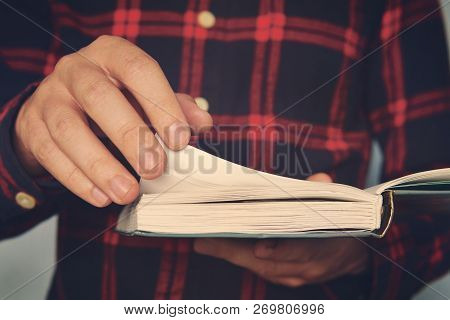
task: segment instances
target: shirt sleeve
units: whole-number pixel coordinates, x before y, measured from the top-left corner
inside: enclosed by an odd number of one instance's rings
[[[53,37],[41,28],[51,32],[52,28],[49,4],[45,1],[33,1],[21,2],[7,1],[7,5],[3,4],[0,13],[0,29],[9,31],[3,32],[0,46],[0,108],[0,239],[14,235],[30,227],[54,213],[52,196],[62,189],[60,185],[48,177],[43,177],[36,179],[29,176],[21,165],[15,154],[12,143],[12,135],[17,114],[23,103],[34,91],[41,79],[52,70],[55,60],[54,51],[56,43]],[[7,6],[13,6],[17,12]]]
[[[368,116],[374,138],[382,148],[384,160],[381,180],[386,181],[411,173],[435,168],[450,167],[450,85],[447,49],[441,13],[438,1],[392,1],[387,2],[372,49],[376,51],[365,62],[368,71],[367,94]],[[421,288],[448,271],[450,266],[450,215],[433,215],[427,212],[416,215],[396,215],[393,224],[383,239],[371,239],[366,242],[371,248],[371,298],[390,299],[409,298]]]

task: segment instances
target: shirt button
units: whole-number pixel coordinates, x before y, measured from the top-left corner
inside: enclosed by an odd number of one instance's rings
[[[197,17],[197,21],[200,26],[206,29],[212,28],[215,24],[216,20],[215,16],[209,11],[200,11]]]
[[[197,97],[194,99],[196,103],[199,108],[205,111],[208,111],[209,107],[209,103],[208,102],[205,98],[201,97]]]
[[[32,196],[27,193],[23,192],[18,192],[15,197],[16,203],[21,207],[25,209],[33,209],[36,205],[36,199]]]

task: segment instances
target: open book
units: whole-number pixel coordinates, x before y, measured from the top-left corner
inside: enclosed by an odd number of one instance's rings
[[[421,213],[450,210],[450,169],[440,169],[413,174],[364,190],[342,184],[313,182],[298,180],[257,171],[235,164],[212,155],[188,145],[185,149],[175,152],[166,148],[167,162],[165,173],[155,180],[141,180],[141,195],[134,203],[125,207],[119,218],[116,230],[129,235],[184,237],[315,237],[360,236],[372,235],[380,237],[384,235],[393,218],[394,209],[398,204],[405,209],[405,214],[411,214],[415,211],[426,210]]]

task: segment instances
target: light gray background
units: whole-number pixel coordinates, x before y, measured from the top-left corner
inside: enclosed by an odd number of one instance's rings
[[[48,288],[54,271],[52,267],[55,263],[56,251],[56,233],[57,217],[54,217],[16,238],[0,242],[0,298],[9,295],[31,279],[41,274],[40,276],[9,297],[12,299],[45,299]],[[379,171],[380,164],[382,160],[377,146],[374,146],[374,156],[372,160],[371,171],[369,177],[369,183],[373,184],[376,182]],[[444,294],[445,296],[450,297],[450,273],[441,279],[430,284],[431,287]],[[443,298],[430,288],[424,288],[416,297],[416,299],[439,299]],[[448,2],[444,10],[446,18],[446,26],[448,43],[450,43],[450,6]],[[443,5],[447,0],[440,0]]]

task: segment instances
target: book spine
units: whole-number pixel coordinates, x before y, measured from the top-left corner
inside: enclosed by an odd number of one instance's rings
[[[381,223],[380,228],[376,229],[377,230],[372,231],[371,235],[378,238],[382,238],[386,233],[390,226],[392,222],[394,213],[394,203],[393,198],[394,192],[390,190],[386,190],[388,191],[384,191],[381,195],[382,195],[383,202],[381,210]]]

